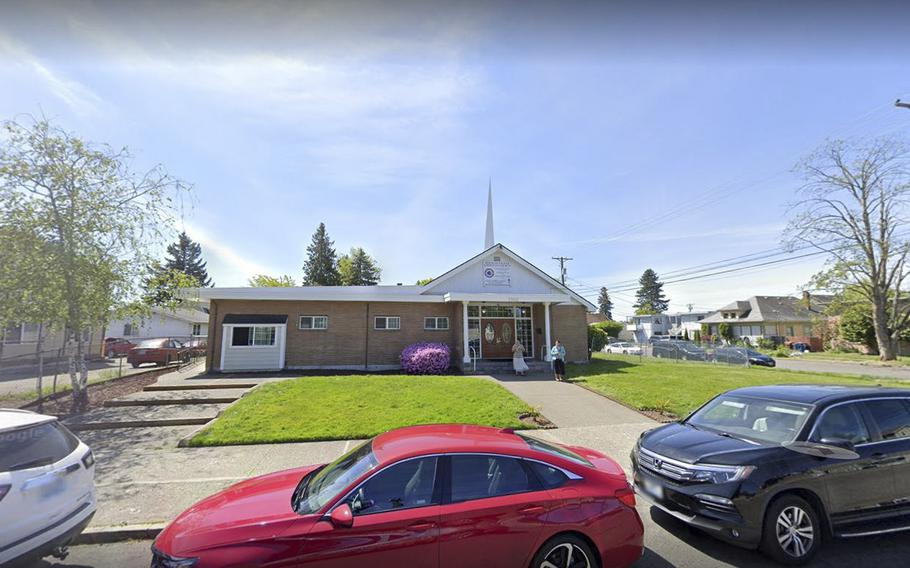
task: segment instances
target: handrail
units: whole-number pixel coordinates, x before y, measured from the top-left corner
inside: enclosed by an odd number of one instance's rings
[[[476,372],[477,351],[476,350],[473,346],[469,346],[469,348],[471,355],[470,355],[472,363],[472,369]]]

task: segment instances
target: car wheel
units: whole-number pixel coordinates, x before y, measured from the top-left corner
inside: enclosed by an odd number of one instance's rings
[[[623,355],[627,355],[628,353],[628,351],[627,350],[623,350],[622,353]]]
[[[587,543],[575,536],[566,534],[567,535],[558,535],[545,543],[536,554],[531,564],[531,568],[594,568],[598,566],[595,555]]]
[[[131,365],[134,369],[139,367],[140,364],[138,363],[132,363]]]
[[[114,350],[113,349],[109,349],[106,354],[106,357],[110,359],[111,359],[115,358],[116,354]]]
[[[780,563],[790,565],[802,565],[808,563],[814,556],[820,547],[822,534],[818,515],[814,508],[805,500],[794,495],[789,495],[776,500],[768,509],[764,523],[761,547],[762,552]]]

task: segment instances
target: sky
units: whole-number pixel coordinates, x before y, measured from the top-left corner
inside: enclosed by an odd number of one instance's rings
[[[649,266],[661,274],[778,248],[802,181],[794,165],[829,138],[910,136],[910,110],[894,107],[895,98],[910,99],[910,6],[897,2],[449,2],[72,2],[3,2],[0,6],[0,120],[44,116],[85,139],[131,148],[137,170],[159,164],[195,188],[177,226],[201,243],[211,276],[219,286],[242,286],[255,273],[301,275],[306,247],[317,225],[324,221],[339,253],[360,245],[381,263],[385,285],[438,275],[483,250],[486,192],[492,182],[496,239],[539,267],[557,276],[556,256],[568,257],[569,284],[593,300],[600,285],[614,289],[615,316],[631,315],[635,280]],[[753,295],[797,294],[824,262],[817,256],[714,277],[665,284],[671,310],[710,309]]]

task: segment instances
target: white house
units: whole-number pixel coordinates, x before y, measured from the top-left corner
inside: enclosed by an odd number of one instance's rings
[[[150,317],[138,320],[128,318],[111,321],[107,326],[106,337],[120,337],[131,340],[139,340],[149,338],[160,338],[171,337],[180,339],[205,338],[208,334],[208,313],[200,309],[181,308],[174,310],[168,310],[153,308]]]
[[[689,339],[694,339],[701,326],[701,322],[706,316],[708,312],[679,312],[668,314],[638,315],[627,318],[625,330],[633,334],[634,340],[639,343],[647,343],[653,336],[672,339],[683,339],[688,335]]]

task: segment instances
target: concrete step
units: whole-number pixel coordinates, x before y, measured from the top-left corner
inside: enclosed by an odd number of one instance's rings
[[[175,405],[141,406],[96,409],[83,414],[66,419],[65,423],[70,429],[75,431],[120,428],[202,425],[216,418],[222,410],[226,408],[229,404],[197,404],[195,405]]]
[[[242,382],[244,383],[234,382],[236,383],[185,383],[163,384],[157,384],[145,386],[143,390],[151,392],[159,391],[200,390],[229,389],[248,389],[257,386],[261,383]]]
[[[105,401],[104,406],[109,407],[144,406],[169,405],[221,404],[231,403],[239,399],[248,389],[224,388],[218,389],[195,390],[145,391],[135,393],[113,400]]]

